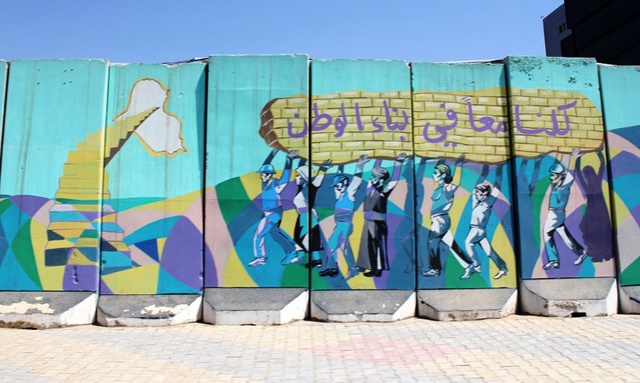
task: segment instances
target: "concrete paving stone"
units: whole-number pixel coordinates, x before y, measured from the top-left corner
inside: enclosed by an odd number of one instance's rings
[[[640,375],[640,337],[637,333],[640,323],[640,316],[624,316],[564,319],[510,316],[501,320],[470,322],[434,322],[417,319],[410,319],[394,323],[370,324],[320,324],[313,322],[298,322],[282,326],[217,326],[193,324],[151,329],[135,328],[106,329],[92,326],[40,331],[0,329],[0,342],[11,347],[0,350],[0,370],[12,373],[0,375],[0,381],[22,382],[59,381],[172,381],[226,381],[230,382],[331,381],[480,381],[484,382],[569,380],[578,377],[586,381],[632,381]]]

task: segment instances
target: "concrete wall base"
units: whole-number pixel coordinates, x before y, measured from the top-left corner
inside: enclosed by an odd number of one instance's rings
[[[33,329],[39,329],[52,328],[91,324],[94,323],[98,296],[95,292],[6,292],[0,292],[0,326],[5,327]]]
[[[98,300],[97,317],[98,324],[109,327],[123,326],[130,327],[141,327],[164,326],[193,322],[198,321],[201,310],[202,296],[195,294],[186,294],[184,295],[101,295]]]
[[[440,321],[455,321],[500,318],[514,314],[516,310],[518,293],[516,289],[500,288],[492,289],[458,289],[436,290],[418,290],[418,300],[419,316]]]
[[[556,317],[587,316],[595,316],[612,315],[617,313],[618,303],[618,290],[615,278],[574,278],[572,279],[554,279],[522,280],[520,284],[520,296],[521,310],[526,314]]]
[[[415,316],[416,303],[415,292],[402,290],[344,290],[340,291],[311,291],[311,319],[329,322],[391,322]]]
[[[203,322],[219,325],[244,325],[248,324],[259,325],[278,325],[288,323],[295,320],[301,320],[306,317],[309,297],[306,288],[208,288],[204,290],[203,317]]]
[[[640,286],[619,286],[620,308],[620,312],[627,314],[640,314]]]

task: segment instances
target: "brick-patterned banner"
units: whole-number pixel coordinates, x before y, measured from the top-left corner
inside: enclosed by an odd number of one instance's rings
[[[330,158],[337,164],[353,162],[362,154],[385,159],[393,159],[401,152],[413,152],[410,137],[413,131],[416,156],[454,159],[465,153],[467,160],[483,163],[503,163],[509,158],[508,125],[513,129],[515,150],[522,156],[531,158],[550,152],[570,153],[573,148],[580,147],[585,152],[597,150],[603,143],[602,117],[600,111],[581,93],[540,89],[510,89],[512,100],[510,119],[505,88],[498,87],[473,92],[449,92],[417,91],[413,93],[413,117],[411,113],[411,94],[407,92],[379,92],[351,91],[317,96],[312,99],[311,127],[305,117],[308,110],[307,98],[303,95],[287,98],[275,99],[266,104],[262,112],[262,124],[259,132],[269,146],[286,151],[296,149],[305,154],[310,129],[313,133],[313,140],[318,149],[313,159],[316,164]]]

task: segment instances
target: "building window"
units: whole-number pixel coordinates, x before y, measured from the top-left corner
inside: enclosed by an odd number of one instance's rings
[[[567,27],[566,23],[564,23],[559,26],[559,33],[561,33],[567,30]]]

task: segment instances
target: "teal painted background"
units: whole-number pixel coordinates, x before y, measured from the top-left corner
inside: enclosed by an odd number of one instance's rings
[[[506,60],[510,87],[525,89],[548,89],[582,93],[589,98],[595,107],[601,110],[601,101],[599,89],[599,82],[595,58],[561,58],[518,56],[509,56]]]
[[[506,87],[505,66],[501,64],[469,63],[412,63],[411,66],[413,91],[417,90],[446,91],[450,92],[479,90],[497,87]]]
[[[11,195],[25,194],[49,198],[53,198],[58,186],[58,178],[62,173],[62,166],[67,159],[68,152],[74,150],[78,142],[83,141],[88,133],[96,132],[104,125],[108,75],[106,62],[101,60],[18,60],[10,62],[10,68],[5,123],[4,142],[2,157],[3,163],[14,163],[19,166],[3,167],[0,183],[0,193]],[[97,190],[100,185],[93,185]]]
[[[207,154],[206,187],[214,186],[227,179],[255,172],[270,151],[265,142],[257,133],[261,124],[260,113],[267,102],[275,98],[286,97],[308,93],[308,57],[304,55],[279,55],[274,56],[211,56],[209,66],[207,124]],[[231,151],[225,148],[236,148],[240,149]]]
[[[312,60],[312,92],[317,95],[341,92],[351,90],[362,90],[378,92],[409,90],[411,80],[407,77],[408,67],[406,62],[401,61],[355,60]]]

